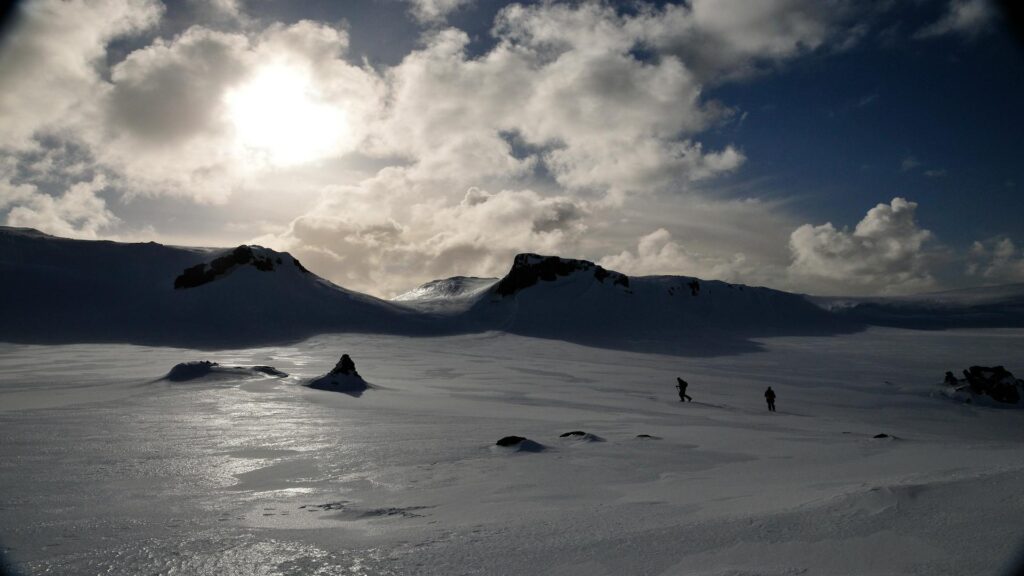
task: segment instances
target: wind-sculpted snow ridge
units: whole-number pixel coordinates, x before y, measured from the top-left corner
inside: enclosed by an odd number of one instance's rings
[[[343,332],[429,334],[441,328],[421,313],[334,285],[308,271],[289,254],[255,246],[242,246],[232,249],[181,248],[151,243],[124,243],[62,239],[23,229],[0,228],[0,298],[5,304],[4,320],[0,325],[0,340],[31,343],[117,342],[209,348],[221,348],[297,341],[319,333]]]

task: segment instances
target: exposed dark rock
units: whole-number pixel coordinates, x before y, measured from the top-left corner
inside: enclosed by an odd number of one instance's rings
[[[347,354],[343,354],[336,366],[327,374],[311,381],[307,385],[312,388],[344,393],[358,398],[364,392],[372,386],[363,379],[356,370],[354,363]]]
[[[637,437],[635,438],[646,439],[659,439],[659,437],[648,434],[639,434],[635,436]]]
[[[343,354],[341,358],[334,368],[330,372],[329,374],[338,374],[359,376],[358,372],[356,371],[354,363],[348,354]]]
[[[878,439],[887,438],[891,437],[887,434],[883,433],[881,433],[874,435],[873,438]]]
[[[534,254],[520,254],[515,257],[513,265],[508,274],[497,283],[494,289],[495,293],[505,296],[510,295],[534,285],[539,281],[552,281],[579,271],[593,271],[595,279],[602,283],[609,278],[613,279],[611,284],[629,287],[629,277],[616,272],[611,272],[591,262],[580,260],[565,259],[553,256],[541,256]]]
[[[578,430],[562,433],[559,438],[567,438],[575,441],[592,442],[604,442],[603,438],[594,434]]]
[[[287,377],[288,374],[275,368],[271,366],[266,366],[259,365],[251,367],[253,371],[277,377]]]
[[[214,259],[209,264],[203,263],[187,268],[175,280],[174,285],[175,289],[194,288],[210,282],[237,267],[251,263],[259,271],[271,271],[275,268],[273,262],[267,257],[255,256],[251,247],[242,244],[229,253]]]
[[[293,258],[293,262],[296,267],[300,269],[301,272],[308,274],[310,273],[300,262],[297,258]]]
[[[526,438],[518,436],[507,436],[500,439],[496,442],[496,445],[504,447],[516,446],[523,442]]]
[[[697,296],[700,291],[700,282],[696,279],[692,279],[687,285],[690,289],[692,296]]]
[[[182,382],[207,377],[223,378],[235,380],[241,378],[250,378],[263,375],[281,378],[287,377],[289,375],[271,366],[223,366],[218,363],[204,360],[180,363],[174,366],[163,379],[174,382]]]
[[[1022,393],[1024,393],[1024,380],[1018,379],[1002,366],[987,367],[983,366],[972,366],[968,369],[963,371],[964,378],[957,380],[950,371],[945,373],[944,384],[952,388],[953,392],[962,397],[965,401],[970,402],[973,397],[986,396],[999,403],[1008,404],[1020,404]]]

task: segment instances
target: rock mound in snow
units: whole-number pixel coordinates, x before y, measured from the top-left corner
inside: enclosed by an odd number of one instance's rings
[[[176,364],[163,379],[174,382],[184,382],[209,377],[226,378],[267,377],[285,378],[289,375],[271,366],[236,366],[230,367],[221,365],[217,363],[208,361],[193,361]]]
[[[496,446],[522,452],[539,452],[545,449],[543,445],[524,437],[512,435],[503,437],[495,443]]]
[[[372,386],[363,379],[356,370],[354,363],[348,354],[344,354],[334,368],[326,374],[309,382],[308,386],[315,389],[339,392],[358,397]]]
[[[591,274],[595,280],[603,283],[607,280],[610,285],[620,286],[627,290],[629,286],[629,277],[621,273],[608,271],[600,266],[588,261],[562,258],[555,256],[542,256],[535,254],[524,253],[516,256],[509,273],[495,285],[494,292],[503,296],[512,295],[541,281],[549,282],[578,273]]]
[[[968,403],[974,403],[1024,407],[1021,400],[1024,395],[1024,380],[1016,378],[1002,366],[989,367],[979,366],[972,366],[968,369],[963,371],[964,378],[958,379],[950,372],[946,372],[944,383],[944,394],[952,398]]]
[[[568,440],[580,442],[605,442],[604,438],[591,433],[589,433],[579,430],[575,430],[558,435],[559,437]]]

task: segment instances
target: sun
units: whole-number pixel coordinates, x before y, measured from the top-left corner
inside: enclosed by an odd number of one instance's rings
[[[270,64],[259,70],[249,82],[227,93],[224,98],[230,122],[234,129],[236,152],[247,158],[261,158],[276,166],[289,166],[311,162],[330,156],[344,149],[349,133],[349,123],[345,110],[326,101],[316,90],[309,71],[281,64]]]

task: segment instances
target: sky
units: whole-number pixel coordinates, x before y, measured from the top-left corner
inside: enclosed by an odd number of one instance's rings
[[[349,288],[388,298],[433,279],[454,276],[501,276],[520,251],[587,259],[628,274],[686,275],[822,295],[894,295],[1024,281],[1024,44],[998,5],[987,0],[725,0],[507,3],[494,0],[377,0],[288,2],[281,0],[40,0],[15,4],[0,28],[0,223],[76,238],[202,246],[260,245],[292,253],[318,274]]]

